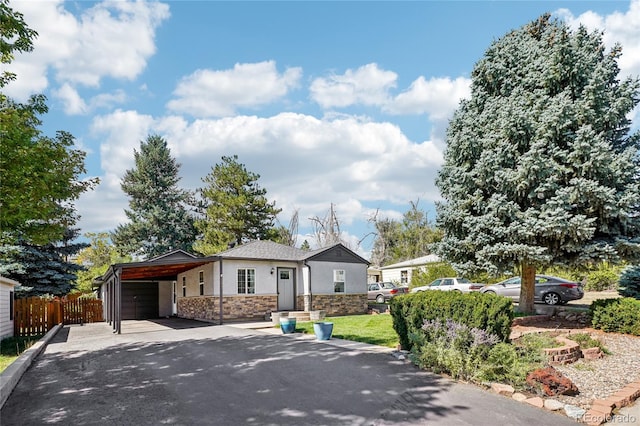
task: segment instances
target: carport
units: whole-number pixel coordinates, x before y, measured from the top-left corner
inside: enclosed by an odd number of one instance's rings
[[[104,275],[94,280],[94,286],[102,288],[105,321],[111,325],[114,333],[121,334],[123,319],[149,319],[158,317],[158,281],[176,281],[179,274],[212,262],[220,262],[220,271],[222,271],[222,259],[218,256],[196,257],[179,249],[168,254],[142,262],[123,263],[111,265]],[[220,316],[222,324],[222,298],[220,298]],[[222,278],[218,281],[222,284]]]

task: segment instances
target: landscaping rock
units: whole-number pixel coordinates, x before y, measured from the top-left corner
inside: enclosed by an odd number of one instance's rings
[[[512,396],[515,391],[515,389],[511,386],[506,384],[496,383],[492,383],[491,386],[491,390],[494,392],[504,396]]]
[[[517,392],[512,395],[512,399],[517,400],[515,401],[521,402],[525,401],[528,397],[521,393]]]
[[[531,398],[526,398],[524,402],[539,408],[543,408],[544,406],[544,401],[542,398],[538,397],[533,397]]]
[[[551,411],[556,411],[564,408],[564,404],[556,400],[552,399],[548,399],[544,401],[544,408]]]
[[[553,367],[549,366],[535,370],[528,374],[526,380],[527,384],[540,392],[543,396],[569,395],[571,396],[579,393],[578,389],[573,382]]]
[[[582,418],[586,412],[587,411],[582,408],[577,406],[567,404],[564,407],[565,414],[570,418],[577,420]]]

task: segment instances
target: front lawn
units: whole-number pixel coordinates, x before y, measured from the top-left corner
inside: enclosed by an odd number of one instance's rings
[[[329,317],[324,320],[334,323],[332,337],[371,344],[395,348],[399,342],[398,336],[393,328],[392,318],[389,314],[372,315],[365,314],[359,315],[336,317]],[[313,322],[302,322],[296,324],[296,331],[300,332],[313,334]]]
[[[6,338],[0,341],[0,372],[4,371],[21,353],[25,351],[39,340],[43,336],[36,336],[32,337],[12,337]]]

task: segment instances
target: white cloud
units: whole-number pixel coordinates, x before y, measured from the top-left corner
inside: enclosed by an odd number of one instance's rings
[[[433,200],[439,196],[434,184],[434,178],[442,162],[442,151],[431,141],[415,143],[408,139],[395,124],[370,122],[346,116],[326,121],[302,114],[284,113],[271,117],[240,116],[217,119],[206,119],[189,122],[178,116],[156,118],[131,111],[117,111],[112,114],[95,117],[92,128],[95,136],[103,141],[101,149],[103,176],[101,191],[111,200],[120,200],[121,206],[109,204],[109,210],[120,211],[127,206],[119,187],[119,181],[126,170],[133,166],[133,152],[149,133],[157,133],[166,138],[173,155],[181,164],[182,186],[193,189],[202,186],[201,180],[224,155],[238,155],[240,161],[250,170],[261,175],[259,184],[268,190],[268,196],[284,209],[281,219],[286,224],[295,208],[299,209],[301,226],[308,226],[308,217],[324,215],[331,203],[335,204],[339,219],[347,226],[355,222],[366,222],[374,208],[384,205],[405,205],[411,200]],[[119,217],[114,214],[110,229],[117,225]]]
[[[356,104],[380,106],[386,103],[389,97],[389,90],[396,87],[397,76],[395,72],[382,70],[374,63],[362,66],[355,70],[349,69],[342,75],[332,75],[328,77],[320,77],[315,79],[310,86],[311,98],[324,108],[345,107]]]
[[[573,28],[577,28],[581,24],[590,30],[597,30],[604,31],[603,39],[606,45],[610,48],[617,43],[621,44],[623,47],[622,55],[618,62],[622,76],[640,76],[640,0],[631,0],[629,4],[629,9],[625,12],[615,12],[606,16],[599,15],[592,11],[588,11],[578,16],[574,16],[568,9],[560,9],[554,13],[562,19]]]
[[[471,80],[466,78],[460,77],[455,79],[447,78],[432,78],[428,80],[421,76],[410,85],[409,89],[395,97],[392,102],[385,106],[385,110],[393,114],[427,114],[433,120],[442,120],[450,117],[458,106],[461,99],[470,97],[471,93]]]
[[[64,106],[65,113],[69,115],[81,115],[86,113],[88,108],[85,102],[79,95],[76,89],[67,83],[65,83],[57,90],[52,91],[55,97],[61,100]]]
[[[302,73],[302,68],[287,68],[284,73],[279,74],[274,61],[266,61],[258,63],[236,64],[233,69],[218,71],[201,69],[182,79],[173,93],[177,98],[170,101],[167,105],[169,110],[180,113],[185,113],[198,117],[220,117],[233,115],[238,108],[250,108],[268,104],[285,96],[289,90],[298,86]]]
[[[18,79],[6,87],[6,92],[13,97],[24,99],[31,94],[41,92],[50,85],[49,71],[54,74],[56,82],[62,85],[58,90],[67,101],[71,111],[77,110],[81,105],[70,90],[79,85],[83,86],[98,87],[103,78],[108,77],[132,80],[145,69],[148,58],[155,53],[155,29],[170,16],[168,5],[157,2],[108,1],[95,4],[77,17],[65,10],[63,0],[50,1],[12,1],[12,7],[22,13],[29,27],[37,31],[39,35],[34,42],[34,52],[19,54],[9,68],[18,75]]]

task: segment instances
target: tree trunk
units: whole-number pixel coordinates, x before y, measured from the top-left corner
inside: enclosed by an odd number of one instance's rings
[[[534,301],[535,285],[535,275],[536,267],[523,260],[522,265],[521,287],[518,311],[524,313],[531,314],[535,313]]]

